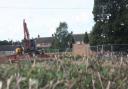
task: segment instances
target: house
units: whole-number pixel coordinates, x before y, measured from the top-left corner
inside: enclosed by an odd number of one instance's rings
[[[75,42],[75,44],[81,44],[85,42],[83,42],[84,38],[84,34],[75,34],[73,35]]]
[[[74,55],[87,56],[92,56],[94,53],[91,51],[90,46],[89,44],[85,44],[83,40],[84,40],[84,34],[73,34],[73,35],[75,42],[73,45],[72,52]],[[41,37],[37,38],[36,39],[36,47],[41,48],[50,48],[52,45],[53,38],[51,37],[44,37],[40,38]]]
[[[51,37],[39,37],[35,39],[36,41],[36,47],[41,48],[50,48],[52,45],[53,38]],[[73,34],[74,39],[76,44],[80,44],[83,43],[84,35],[85,34]]]
[[[50,48],[52,45],[53,38],[51,37],[40,37],[42,38],[38,38],[34,39],[36,40],[36,47],[39,48]]]

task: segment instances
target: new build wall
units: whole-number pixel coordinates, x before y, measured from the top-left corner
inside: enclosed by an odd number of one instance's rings
[[[90,56],[95,56],[95,54],[92,50],[91,52],[90,45],[88,44],[80,43],[82,44],[73,44],[73,53],[74,55],[85,56],[89,57]]]

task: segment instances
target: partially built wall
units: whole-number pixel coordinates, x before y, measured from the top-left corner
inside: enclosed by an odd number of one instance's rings
[[[73,44],[73,54],[76,55],[90,57],[91,56],[95,56],[95,52],[91,51],[90,46],[91,45],[87,44],[82,43],[80,44]]]

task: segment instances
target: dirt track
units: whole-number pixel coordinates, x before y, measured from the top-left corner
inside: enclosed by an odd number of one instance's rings
[[[13,54],[15,55],[1,56],[0,57],[0,63],[14,62],[27,61],[34,61],[32,60],[36,59],[36,61],[40,61],[49,60],[54,60],[55,59],[54,55],[49,55],[45,54],[41,55],[37,55],[33,57],[34,56],[26,54],[22,55],[17,55]]]

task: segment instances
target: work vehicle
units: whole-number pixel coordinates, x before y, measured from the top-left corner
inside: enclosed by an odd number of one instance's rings
[[[14,61],[12,62],[16,61],[29,60],[33,59],[33,57],[35,57],[41,59],[52,59],[50,58],[51,56],[52,55],[45,54],[43,50],[39,49],[36,47],[36,43],[34,39],[30,39],[30,35],[28,30],[27,25],[24,19],[23,22],[24,36],[23,43],[18,46],[15,50],[15,54],[11,55],[5,56],[0,57],[0,61],[7,61],[5,60],[10,61]],[[53,56],[52,57],[53,59]]]

